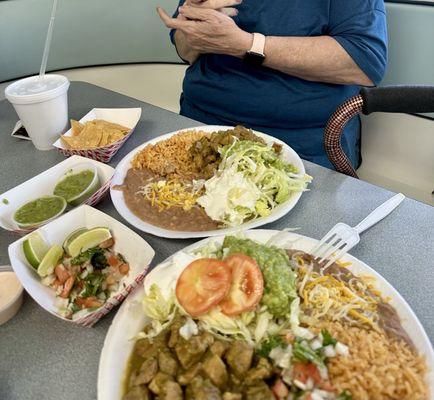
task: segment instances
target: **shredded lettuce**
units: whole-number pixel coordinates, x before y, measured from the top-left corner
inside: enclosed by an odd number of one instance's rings
[[[177,308],[175,302],[175,296],[173,290],[168,298],[164,297],[158,285],[152,284],[149,289],[149,293],[145,294],[142,304],[145,315],[151,319],[151,325],[147,332],[140,333],[140,337],[152,338],[156,336],[164,330],[168,326],[171,324],[175,316]]]
[[[204,330],[222,337],[229,336],[233,338],[243,339],[250,344],[254,345],[252,334],[248,326],[253,320],[255,316],[255,312],[250,312],[244,313],[237,317],[229,317],[222,313],[218,308],[214,308],[204,315],[198,317],[200,327]]]
[[[202,206],[211,218],[221,222],[228,226],[236,226],[248,219],[268,216],[276,206],[288,200],[293,193],[304,191],[312,178],[305,174],[300,174],[294,166],[282,160],[276,152],[270,147],[260,143],[249,141],[237,141],[224,147],[220,150],[222,159],[216,174],[205,183],[205,194],[196,201]]]
[[[312,339],[315,335],[311,331],[306,328],[300,327],[299,314],[300,316],[300,298],[296,297],[292,302],[290,308],[291,309],[290,314],[290,324],[292,333],[296,336],[306,339]]]

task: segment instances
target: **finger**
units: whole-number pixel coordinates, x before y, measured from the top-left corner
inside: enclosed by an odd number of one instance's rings
[[[199,2],[198,4],[197,0],[194,4],[192,1],[192,5],[197,4],[198,7],[205,8],[213,9],[215,10],[228,7],[232,7],[241,4],[242,0],[206,0],[202,2]]]
[[[179,8],[179,13],[184,16],[191,20],[198,20],[203,21],[209,19],[210,17],[217,16],[220,14],[218,11],[210,9],[204,9],[196,7],[184,6],[180,7]]]
[[[161,19],[166,26],[167,27],[173,29],[181,29],[185,27],[189,24],[189,21],[182,20],[182,18],[177,19],[173,18],[170,17],[161,7],[157,7],[157,11]]]
[[[238,15],[238,10],[236,8],[230,7],[225,7],[220,9],[219,10],[219,11],[231,17],[234,17]]]

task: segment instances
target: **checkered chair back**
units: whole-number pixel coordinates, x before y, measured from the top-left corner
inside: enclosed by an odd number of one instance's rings
[[[324,142],[325,150],[329,159],[337,171],[353,177],[358,178],[357,174],[341,146],[341,138],[345,125],[353,118],[360,113],[368,115],[374,112],[409,113],[423,113],[434,112],[434,86],[388,86],[390,87],[372,88],[363,88],[359,95],[351,98],[344,103],[333,113],[326,126],[324,134]]]

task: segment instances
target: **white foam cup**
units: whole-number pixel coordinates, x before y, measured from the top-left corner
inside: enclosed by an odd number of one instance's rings
[[[14,107],[22,123],[26,129],[35,147],[39,150],[49,150],[54,149],[52,145],[58,138],[61,134],[65,132],[68,124],[68,105],[67,94],[70,83],[65,76],[53,74],[48,74],[41,79],[37,76],[22,79],[11,84],[5,90],[5,96]]]

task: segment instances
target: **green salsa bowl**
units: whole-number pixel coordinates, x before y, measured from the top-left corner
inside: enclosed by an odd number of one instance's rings
[[[89,163],[81,163],[71,168],[64,174],[62,176],[57,183],[54,189],[53,194],[64,198],[69,205],[74,207],[83,203],[91,197],[101,186],[96,166]]]
[[[67,203],[63,197],[50,195],[51,196],[43,196],[30,201],[20,206],[13,215],[13,220],[21,229],[37,227],[45,224],[61,215],[66,210]]]

